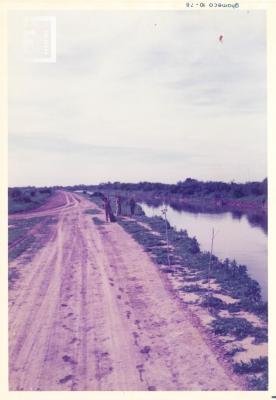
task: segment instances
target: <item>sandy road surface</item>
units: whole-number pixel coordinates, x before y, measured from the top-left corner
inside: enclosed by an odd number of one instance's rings
[[[10,345],[9,354],[10,372],[9,376],[10,390],[238,390],[242,389],[234,378],[217,359],[198,330],[191,322],[188,314],[168,289],[165,279],[140,246],[117,224],[94,225],[91,216],[83,211],[97,207],[75,194],[60,192],[59,197],[63,198],[58,207],[52,206],[33,213],[21,214],[18,218],[41,215],[54,215],[59,218],[57,224],[52,226],[52,233],[47,243],[34,256],[31,262],[24,265],[24,258],[18,258],[11,263],[20,271],[21,277],[10,291],[9,331]]]

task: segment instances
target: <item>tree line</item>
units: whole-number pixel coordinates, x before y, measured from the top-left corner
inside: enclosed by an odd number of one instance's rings
[[[84,185],[77,185],[71,188],[75,190],[83,190],[87,189],[94,190],[131,191],[151,192],[162,195],[178,194],[184,196],[209,197],[218,198],[230,198],[255,197],[260,196],[266,200],[267,194],[267,177],[262,181],[257,181],[242,183],[230,182],[232,183],[227,183],[220,181],[201,181],[191,178],[187,178],[186,180],[177,182],[177,184],[168,184],[157,182],[147,182],[147,181],[136,183],[107,182],[87,187]]]

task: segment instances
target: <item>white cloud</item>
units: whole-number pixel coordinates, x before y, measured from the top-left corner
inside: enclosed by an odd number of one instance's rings
[[[53,12],[57,19],[57,64],[23,63],[20,49],[22,13],[11,13],[10,80],[10,104],[9,117],[12,148],[9,158],[14,161],[15,156],[21,160],[20,174],[25,174],[24,182],[53,181],[54,177],[61,183],[68,181],[68,167],[76,182],[97,181],[97,177],[87,175],[85,169],[94,167],[93,160],[82,162],[83,153],[73,155],[78,171],[69,167],[71,158],[60,150],[58,173],[47,176],[47,167],[50,155],[43,151],[38,168],[27,167],[27,158],[36,157],[38,150],[31,147],[19,152],[20,140],[12,139],[19,136],[41,138],[41,148],[46,135],[50,143],[67,140],[88,146],[110,146],[157,149],[164,151],[183,153],[183,162],[148,162],[142,166],[135,162],[129,165],[123,156],[120,168],[114,153],[112,159],[115,166],[113,170],[97,169],[101,180],[143,180],[147,178],[152,180],[175,181],[188,175],[206,179],[262,179],[266,173],[265,164],[266,155],[265,92],[265,16],[263,12],[204,13],[196,12],[84,12]],[[10,173],[10,184],[17,184],[19,172],[15,163],[11,162]],[[224,44],[220,43],[218,39],[221,32],[224,36]],[[194,162],[199,153],[205,157]]]

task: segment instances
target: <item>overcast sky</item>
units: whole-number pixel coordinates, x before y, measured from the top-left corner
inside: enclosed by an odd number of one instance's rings
[[[25,61],[22,51],[26,13],[14,12],[10,14],[9,87],[9,186],[96,183],[106,181],[151,181],[174,182],[190,177],[206,180],[242,181],[261,180],[266,176],[266,24],[264,12],[228,10],[227,12],[147,11],[110,12],[74,11],[45,13],[56,18],[57,34],[56,38],[57,54],[56,63],[33,63]],[[224,37],[222,44],[219,40],[221,33]]]

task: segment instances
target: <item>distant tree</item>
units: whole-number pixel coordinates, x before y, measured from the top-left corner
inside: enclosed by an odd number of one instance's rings
[[[15,199],[17,199],[21,197],[22,197],[23,194],[21,190],[17,188],[13,189],[11,191],[11,197]]]
[[[200,250],[198,242],[196,238],[194,236],[190,241],[190,251],[192,254],[196,254],[199,253]]]
[[[51,194],[52,193],[52,189],[50,188],[43,188],[39,189],[39,191],[42,195],[43,193],[46,194]]]
[[[246,194],[246,193],[244,189],[244,185],[242,184],[234,184],[232,188],[232,192],[234,197],[236,198],[240,198],[245,196]]]
[[[27,194],[25,194],[23,198],[23,201],[26,203],[31,203],[32,200],[31,199],[29,195]]]

